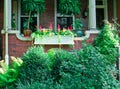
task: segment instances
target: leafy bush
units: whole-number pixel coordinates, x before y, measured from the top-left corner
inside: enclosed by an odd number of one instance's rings
[[[110,26],[112,25],[109,23],[110,24],[106,24],[103,29],[95,40],[94,42],[94,46],[99,47],[99,52],[104,55],[105,55],[106,59],[106,61],[107,59],[110,64],[114,64],[116,61],[117,52],[115,47],[118,45],[118,38],[116,33],[115,32],[114,28]]]
[[[55,82],[62,82],[65,78],[66,77],[67,79],[67,76],[63,75],[66,73],[66,75],[72,75],[79,72],[79,68],[82,66],[75,64],[78,63],[78,60],[75,59],[76,57],[70,53],[64,50],[60,49],[52,49],[50,50],[49,50],[48,54],[50,57],[50,61],[52,65],[51,66],[51,74]]]
[[[21,57],[24,62],[22,68],[21,66],[20,75],[20,79],[19,77],[20,81],[22,81],[27,80],[28,82],[33,81],[33,82],[36,81],[40,81],[46,77],[48,72],[46,71],[48,71],[47,67],[48,59],[48,55],[45,53],[43,48],[42,47],[38,47],[32,46],[34,47],[30,47],[26,53]]]
[[[83,64],[84,68],[82,72],[82,77],[81,80],[82,78],[81,82],[82,80],[81,88],[79,89],[119,89],[117,81],[114,76],[114,66],[112,65],[107,65],[108,61],[105,60],[106,57],[101,54],[98,50],[98,49],[95,48],[91,46],[85,46],[84,48],[79,51],[78,52],[79,60],[82,66]]]
[[[24,54],[22,58],[24,62],[22,68],[21,66],[21,71],[20,76],[17,82],[16,83],[16,89],[120,89],[118,81],[115,79],[114,74],[114,66],[112,65],[107,65],[106,66],[107,62],[105,59],[106,57],[98,51],[98,48],[92,46],[86,45],[81,50],[72,52],[71,54],[70,52],[60,49],[51,49],[47,52],[49,53],[45,53],[42,47],[38,46],[39,47],[30,47],[26,53]]]

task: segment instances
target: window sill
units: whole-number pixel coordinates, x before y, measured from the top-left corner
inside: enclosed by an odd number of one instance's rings
[[[21,35],[20,36],[20,31],[18,30],[8,30],[7,33],[10,34],[15,34],[18,39],[24,41],[31,41],[34,40],[30,37],[25,37]],[[4,34],[7,32],[5,30],[1,30],[1,33]]]
[[[13,34],[20,33],[19,30],[8,30],[7,33],[9,34]],[[1,30],[1,33],[4,34],[7,32],[5,30]]]
[[[21,33],[17,33],[16,36],[19,40],[26,41],[31,41],[34,40],[30,37],[25,37],[21,35],[19,34]]]
[[[90,31],[85,31],[85,36],[79,37],[74,37],[74,41],[78,41],[76,40],[80,41],[78,40],[84,40],[90,37],[91,34],[99,34],[99,31],[97,30],[88,30]]]
[[[74,44],[74,41],[84,40],[90,37],[90,34],[98,34],[99,32],[98,30],[90,30],[85,32],[85,36],[82,36],[82,37],[71,37],[71,38],[69,36],[66,36],[66,37],[64,36],[59,39],[61,39],[61,42],[58,41],[59,40],[58,37],[55,37],[55,39],[54,38],[49,38],[49,39],[54,39],[54,43],[53,40],[48,40],[48,38],[47,38],[47,43],[45,38],[42,39],[42,42],[38,41],[38,39],[36,39],[34,44],[48,44],[48,45],[51,44],[51,45],[55,45],[55,44],[63,44],[66,45],[66,44]],[[19,40],[22,40],[22,41],[32,41],[33,39],[31,37],[24,37],[24,36],[20,35],[20,31],[19,30],[10,30],[8,31],[8,34],[16,34],[16,36]],[[5,30],[1,30],[1,32],[2,34],[5,34]],[[66,40],[67,38],[68,40]],[[64,37],[64,38],[63,37]],[[55,40],[56,40],[56,41]],[[37,41],[38,41],[38,42]]]

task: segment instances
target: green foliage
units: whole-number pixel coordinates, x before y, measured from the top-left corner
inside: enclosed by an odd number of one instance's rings
[[[33,39],[36,38],[43,38],[45,36],[50,36],[48,37],[56,36],[60,37],[58,36],[69,36],[73,37],[74,35],[75,34],[71,31],[67,29],[59,31],[60,32],[54,32],[52,29],[52,31],[49,29],[42,29],[44,30],[40,29],[42,30],[38,29],[36,31],[31,34],[31,36]]]
[[[74,23],[73,26],[74,26],[76,30],[81,30],[83,26],[82,21],[81,19],[77,18]]]
[[[22,3],[22,9],[24,10],[24,14],[28,14],[29,16],[28,20],[27,20],[26,19],[25,24],[26,22],[27,21],[27,28],[28,30],[30,28],[31,18],[31,16],[37,14],[38,13],[42,14],[45,10],[45,0],[23,0],[21,1]]]
[[[3,61],[1,61],[0,66],[1,64],[1,68],[0,69],[1,69],[0,76],[0,89],[6,86],[9,86],[13,84],[17,79],[19,73],[19,69],[22,64],[22,62],[20,58],[11,57],[11,59],[14,61],[10,64],[12,65],[8,65]]]
[[[85,45],[81,50],[70,52],[60,49],[54,48],[56,49],[50,49],[46,54],[41,46],[34,46],[29,48],[27,52],[22,56],[22,60],[24,61],[22,68],[21,66],[20,75],[18,80],[16,83],[16,89],[120,89],[118,81],[115,79],[114,74],[115,76],[114,66],[112,65],[107,65],[108,62],[104,59],[107,58],[102,54],[99,52],[98,48],[89,45]]]
[[[15,13],[12,13],[12,22],[11,26],[12,24],[12,29],[15,30],[16,30],[16,18],[15,20],[16,16],[15,18]]]
[[[116,68],[112,65],[107,65],[108,61],[105,60],[106,57],[101,54],[98,50],[98,47],[97,49],[91,46],[85,46],[84,48],[79,51],[78,50],[78,54],[81,65],[83,65],[84,70],[83,68],[82,73],[82,81],[81,88],[79,89],[119,89],[117,81],[116,82],[114,75],[115,73],[114,68]]]
[[[114,63],[116,62],[116,58],[117,52],[115,46],[119,45],[118,44],[118,38],[116,33],[115,32],[114,28],[110,26],[112,25],[110,23],[106,25],[105,26],[98,36],[94,42],[94,46],[99,47],[99,52],[104,55],[106,56],[106,60],[108,60],[108,62],[113,64]]]
[[[81,10],[81,5],[80,7],[81,2],[78,0],[59,0],[59,7],[58,8],[61,14],[68,14],[66,15],[71,14],[69,15],[74,14],[79,14]]]
[[[28,82],[33,81],[40,81],[46,77],[48,72],[46,74],[46,72],[48,69],[47,65],[48,61],[48,55],[45,53],[43,48],[42,47],[38,47],[32,46],[34,47],[30,47],[26,53],[22,56],[22,60],[24,61],[23,65],[20,70],[20,79],[19,77],[20,81],[22,81],[27,80]]]
[[[60,69],[64,63],[69,62],[71,63],[72,60],[74,60],[74,56],[68,52],[64,50],[60,49],[52,49],[50,50],[49,50],[48,54],[50,57],[50,61],[52,65],[51,68],[51,73],[54,80],[54,81],[59,82],[60,78],[61,80],[62,75],[60,71]]]
[[[41,13],[40,14],[45,11],[45,0],[22,0],[22,2],[23,8],[25,12],[30,13],[30,11],[32,15],[33,14],[37,12]]]

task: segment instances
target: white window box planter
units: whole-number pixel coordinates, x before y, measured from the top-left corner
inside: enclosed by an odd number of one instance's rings
[[[35,38],[34,43],[35,44],[48,45],[57,45],[62,44],[63,45],[74,44],[74,37],[70,36],[64,36],[61,35],[57,36],[44,36],[40,38]]]

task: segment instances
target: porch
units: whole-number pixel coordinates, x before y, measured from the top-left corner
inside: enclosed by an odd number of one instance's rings
[[[24,18],[24,16],[20,14],[20,7],[21,9],[20,2],[22,0],[4,0],[4,28],[3,26],[4,30],[2,32],[2,52],[3,60],[5,57],[7,64],[9,61],[9,56],[15,56],[17,57],[22,55],[27,49],[29,47],[32,45],[33,45],[33,40],[30,38],[28,38],[24,37],[22,29],[22,26],[19,24],[22,24],[22,18]],[[117,15],[117,11],[119,14],[119,10],[116,8],[118,8],[117,3],[119,3],[119,0],[112,0],[108,2],[108,0],[86,0],[82,0],[82,8],[81,15],[77,15],[76,17],[82,18],[82,12],[87,8],[89,12],[87,12],[85,11],[84,15],[86,13],[88,14],[87,17],[88,18],[86,22],[87,22],[88,25],[85,28],[85,36],[79,37],[75,37],[74,39],[74,43],[73,48],[70,48],[69,45],[61,45],[61,48],[63,48],[67,50],[74,49],[78,49],[82,47],[82,42],[85,38],[87,43],[92,43],[95,37],[96,37],[99,32],[97,29],[99,21],[100,15],[99,11],[100,11],[104,14],[101,14],[102,18],[107,20],[111,20],[113,18],[119,17],[119,15]],[[57,29],[57,16],[58,16],[56,12],[56,0],[47,0],[46,3],[46,12],[44,12],[41,16],[35,17],[41,19],[37,19],[37,24],[39,25],[40,23],[43,27],[48,28],[51,21],[54,25],[53,28],[56,29]],[[44,49],[45,48],[47,52],[47,50],[54,47],[55,48],[60,46],[58,45],[51,45],[47,44],[49,45],[44,45]],[[13,21],[13,15],[12,17],[13,12],[15,15],[14,19],[15,19],[16,28],[13,29],[12,25],[11,25]],[[104,3],[101,5],[95,3],[100,1],[100,2],[102,1]],[[97,9],[98,11],[95,10]],[[85,22],[84,24],[86,24]],[[96,20],[97,19],[99,20]]]

